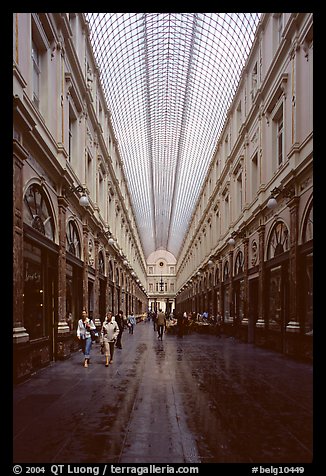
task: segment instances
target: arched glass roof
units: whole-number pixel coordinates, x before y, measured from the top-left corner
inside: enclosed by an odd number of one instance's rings
[[[249,53],[260,17],[260,13],[85,13],[89,23],[91,39],[115,133],[117,137],[144,251],[146,257],[157,249],[163,248],[178,256],[186,232],[230,105],[236,90],[242,70]]]

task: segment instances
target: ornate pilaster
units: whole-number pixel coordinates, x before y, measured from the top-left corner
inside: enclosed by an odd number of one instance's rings
[[[111,311],[112,303],[111,291],[109,281],[109,273],[110,259],[110,255],[108,251],[106,250],[105,249],[106,263],[106,268],[107,270],[106,274],[105,297],[105,312]]]
[[[258,302],[258,319],[256,323],[256,327],[261,328],[265,328],[265,309],[264,305],[265,285],[265,281],[264,258],[264,253],[265,231],[265,226],[261,225],[258,230],[259,236],[259,272],[258,287],[259,291]]]
[[[101,323],[99,317],[99,296],[100,292],[99,277],[99,241],[97,238],[94,240],[95,256],[95,260],[94,264],[95,268],[94,294],[94,322],[96,326],[100,326]]]
[[[89,229],[87,224],[84,224],[83,227],[83,309],[87,310],[88,313],[88,307],[88,258],[87,260],[88,254],[88,237]]]
[[[224,310],[222,307],[223,300],[222,297],[222,260],[223,259],[219,258],[218,263],[218,270],[219,274],[218,283],[217,289],[218,289],[217,311],[222,315],[220,316],[224,316]]]
[[[59,225],[59,245],[58,268],[58,339],[59,335],[69,333],[70,330],[66,320],[66,216],[67,202],[65,197],[58,197]]]
[[[23,162],[28,158],[28,153],[21,145],[18,141],[14,140],[13,143],[13,214],[14,218],[13,237],[13,342],[18,343],[27,342],[29,339],[29,335],[23,325],[23,291],[24,287],[23,266],[23,173],[22,175]]]
[[[234,323],[235,316],[234,309],[234,305],[233,286],[233,258],[234,252],[232,248],[229,252],[229,273],[230,281],[229,288],[230,304],[229,302],[230,310],[230,314],[229,318],[230,322]]]
[[[244,284],[243,295],[244,299],[243,308],[244,316],[241,322],[242,325],[248,325],[249,305],[249,282],[248,278],[249,258],[249,239],[245,237],[244,242]]]
[[[290,238],[289,261],[289,277],[290,281],[289,292],[289,308],[290,318],[286,328],[286,332],[293,332],[295,333],[300,332],[300,325],[298,319],[298,295],[299,291],[298,286],[299,281],[298,276],[298,208],[299,198],[297,197],[293,197],[288,204],[290,211]]]

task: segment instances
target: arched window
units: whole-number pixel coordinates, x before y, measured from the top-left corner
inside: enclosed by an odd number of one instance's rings
[[[227,261],[224,266],[223,273],[223,281],[226,281],[229,277],[229,264]]]
[[[99,274],[100,274],[104,275],[105,271],[105,264],[104,255],[102,251],[100,251],[99,254],[99,259],[98,263],[99,267]]]
[[[311,203],[305,221],[303,231],[303,243],[307,242],[313,239],[313,203]]]
[[[111,281],[113,281],[113,266],[111,261],[110,260],[109,265],[108,276]]]
[[[267,256],[269,260],[283,253],[289,249],[289,233],[287,228],[284,222],[280,221],[275,224],[275,225],[270,236],[268,247],[268,252]]]
[[[237,254],[234,267],[234,274],[237,275],[243,272],[244,260],[243,252],[240,250]]]
[[[217,286],[219,281],[219,268],[216,268],[215,273],[215,286]]]
[[[78,258],[81,259],[81,246],[80,237],[76,223],[72,220],[70,220],[67,225],[66,240],[66,250]]]
[[[33,184],[28,189],[24,197],[24,222],[26,223],[36,230],[44,235],[51,240],[54,241],[54,221],[49,202],[42,188],[38,184]]]

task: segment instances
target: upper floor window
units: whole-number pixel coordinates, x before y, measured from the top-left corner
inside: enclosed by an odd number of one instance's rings
[[[242,172],[240,172],[237,177],[236,182],[236,186],[237,198],[236,196],[237,202],[237,212],[240,213],[241,213],[243,206],[243,196],[242,177]]]
[[[33,40],[32,41],[32,51],[31,51],[33,70],[33,101],[36,106],[39,107],[40,89],[40,76],[41,72],[40,67],[40,55],[39,50],[37,46]]]
[[[278,165],[282,164],[284,158],[284,154],[283,150],[284,146],[284,142],[283,137],[284,139],[283,122],[283,114],[281,114],[277,121],[277,161]]]
[[[284,18],[283,13],[280,13],[277,20],[278,30],[277,28],[278,34],[278,42],[280,43],[282,39],[282,37],[284,26]]]
[[[227,194],[224,199],[224,217],[225,221],[224,226],[225,224],[225,230],[229,225],[229,218],[230,220],[229,213],[229,195]]]
[[[257,67],[257,62],[256,62],[253,68],[251,78],[251,83],[252,81],[251,88],[251,95],[253,101],[255,95],[257,91],[258,78]]]
[[[256,152],[251,160],[251,190],[252,198],[253,200],[256,196],[256,193],[258,189],[258,155]]]

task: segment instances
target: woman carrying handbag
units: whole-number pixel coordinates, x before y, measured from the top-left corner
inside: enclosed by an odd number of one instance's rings
[[[104,344],[105,354],[106,359],[105,366],[108,367],[108,364],[113,362],[114,347],[117,337],[119,333],[119,328],[117,322],[112,320],[112,313],[108,312],[104,321],[102,325],[101,334],[101,344]],[[108,359],[110,355],[110,360]]]
[[[92,320],[88,318],[86,310],[82,310],[82,318],[78,321],[77,330],[77,337],[80,341],[82,351],[84,355],[84,367],[88,367],[89,362],[90,358],[90,355],[92,344],[91,330],[96,330],[96,326]]]

